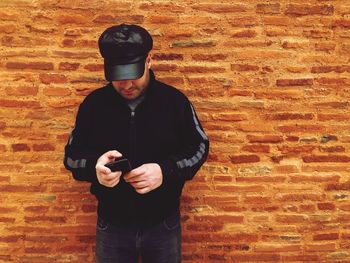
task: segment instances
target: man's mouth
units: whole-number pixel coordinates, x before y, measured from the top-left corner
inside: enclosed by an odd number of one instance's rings
[[[127,90],[123,90],[123,94],[127,95],[131,95],[134,94],[135,90],[136,89],[129,89]]]

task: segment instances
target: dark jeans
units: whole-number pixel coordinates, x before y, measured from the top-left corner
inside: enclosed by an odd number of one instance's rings
[[[178,212],[158,224],[145,227],[127,226],[123,224],[111,224],[98,217],[96,236],[96,263],[137,263],[140,256],[142,263],[177,263],[181,262],[181,235],[180,216]]]

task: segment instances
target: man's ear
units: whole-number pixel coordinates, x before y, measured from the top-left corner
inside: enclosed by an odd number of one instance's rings
[[[147,56],[146,61],[148,69],[150,69],[152,64],[152,54],[151,53]]]

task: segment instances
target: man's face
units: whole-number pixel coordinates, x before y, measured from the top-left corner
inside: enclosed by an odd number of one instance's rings
[[[147,86],[149,82],[149,77],[150,59],[146,59],[145,71],[144,72],[143,76],[138,79],[132,80],[130,80],[112,81],[112,84],[115,89],[120,95],[126,99],[131,100],[136,98],[141,95]]]

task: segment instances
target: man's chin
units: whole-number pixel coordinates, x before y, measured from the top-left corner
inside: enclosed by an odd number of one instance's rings
[[[122,94],[122,96],[126,99],[133,100],[131,99],[136,99],[138,96],[138,94],[133,94],[135,93],[131,94]]]

